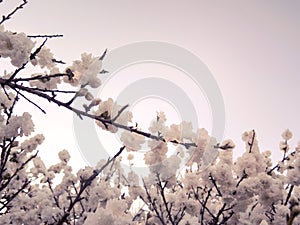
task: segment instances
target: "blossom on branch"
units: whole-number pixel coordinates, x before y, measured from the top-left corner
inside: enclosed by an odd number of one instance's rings
[[[81,56],[81,60],[77,60],[73,62],[73,65],[69,67],[67,71],[73,75],[69,77],[64,77],[64,82],[69,83],[74,86],[87,85],[88,85],[93,88],[97,88],[101,85],[101,81],[99,77],[99,74],[102,68],[102,61],[97,57],[93,57],[92,54],[83,53]]]
[[[30,55],[35,43],[29,38],[27,37],[25,33],[16,33],[9,31],[5,31],[3,26],[0,26],[0,56],[4,58],[8,58],[7,57],[11,59],[11,64],[16,67],[20,67],[29,60]]]

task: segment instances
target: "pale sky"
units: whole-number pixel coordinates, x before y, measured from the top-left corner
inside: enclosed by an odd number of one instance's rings
[[[300,138],[299,116],[300,112],[299,100],[300,68],[300,2],[296,0],[263,0],[239,1],[235,0],[219,1],[214,0],[206,1],[176,1],[172,0],[160,1],[156,0],[152,1],[139,0],[107,1],[91,0],[87,1],[55,0],[29,0],[29,4],[14,16],[12,20],[5,23],[5,28],[19,32],[23,31],[28,34],[63,34],[64,38],[50,40],[48,44],[57,58],[70,63],[75,59],[79,59],[81,52],[90,52],[99,56],[107,47],[110,51],[135,42],[150,41],[160,41],[179,46],[197,56],[207,67],[216,81],[222,94],[225,106],[226,116],[226,127],[223,138],[231,138],[237,145],[236,151],[239,155],[243,150],[243,144],[241,140],[241,134],[247,130],[256,129],[260,145],[262,150],[272,150],[274,154],[278,153],[281,132],[287,128],[291,129],[294,135],[292,143],[295,145]],[[32,110],[37,131],[45,134],[46,140],[40,153],[41,157],[48,158],[47,150],[54,154],[65,148],[71,152],[75,166],[81,167],[84,163],[76,144],[73,128],[73,117],[71,113],[52,105],[47,116],[43,115],[37,110]],[[19,1],[7,0],[0,4],[0,14],[7,14]],[[138,72],[143,76],[143,70],[137,68],[130,73]],[[193,95],[188,88],[182,88],[186,93]],[[161,75],[172,73],[170,68]],[[154,66],[153,73],[158,73]],[[116,80],[114,85],[118,85]]]

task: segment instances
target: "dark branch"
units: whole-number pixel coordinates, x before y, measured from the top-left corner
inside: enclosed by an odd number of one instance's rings
[[[120,148],[120,149],[113,157],[108,159],[106,163],[99,169],[95,169],[90,177],[85,180],[83,180],[80,186],[80,188],[74,200],[70,200],[70,203],[66,211],[59,221],[58,221],[57,225],[61,225],[65,223],[72,210],[77,202],[80,202],[82,199],[81,195],[85,190],[96,178],[111,162],[115,161],[118,156],[122,153],[125,148],[125,146],[124,146]]]
[[[255,134],[255,130],[251,131],[253,132],[252,139],[250,143],[248,143],[250,147],[249,149],[249,153],[253,152],[252,151],[253,146],[256,133]]]
[[[27,37],[32,38],[55,38],[62,37],[64,36],[59,34],[56,34],[52,35],[27,35]]]
[[[28,2],[27,0],[23,0],[23,3],[22,3],[18,6],[10,13],[6,16],[4,15],[2,16],[2,20],[0,21],[0,25],[4,23],[6,21],[10,19],[12,15],[13,16],[18,10],[24,9],[23,8]]]

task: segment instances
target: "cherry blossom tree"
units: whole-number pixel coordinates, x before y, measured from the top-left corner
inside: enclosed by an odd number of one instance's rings
[[[6,30],[4,26],[6,21],[28,4],[25,0],[9,14],[3,16],[0,22],[0,57],[9,59],[13,70],[0,73],[0,147],[1,151],[0,164],[0,224],[113,224],[117,225],[130,224],[177,224],[184,225],[193,224],[210,225],[225,224],[300,224],[299,214],[300,182],[300,143],[292,150],[289,144],[292,134],[288,129],[283,132],[279,148],[283,155],[282,160],[277,163],[272,163],[270,151],[260,151],[255,130],[244,132],[242,139],[245,143],[245,153],[234,161],[233,156],[235,145],[230,139],[219,143],[203,128],[193,131],[191,123],[183,121],[179,124],[166,125],[167,118],[163,112],[158,112],[148,131],[142,130],[132,120],[132,113],[127,110],[128,105],[120,106],[112,99],[100,99],[93,96],[89,90],[101,86],[101,74],[107,72],[102,67],[102,61],[105,60],[106,51],[100,56],[83,53],[80,59],[74,61],[72,65],[66,65],[62,60],[58,60],[47,46],[47,42],[52,38],[60,37],[60,35],[41,35],[31,36],[21,32]],[[39,146],[45,138],[42,134],[33,135],[34,123],[30,112],[20,112],[15,110],[16,105],[25,100],[44,113],[48,111],[38,104],[38,97],[60,107],[73,112],[79,117],[93,120],[100,128],[112,133],[122,130],[121,140],[124,145],[116,147],[115,156],[100,161],[95,167],[87,166],[75,172],[69,164],[70,154],[66,149],[58,153],[59,162],[47,168],[38,154]],[[134,159],[134,152],[142,148],[146,143],[149,149],[144,156],[144,160],[150,171],[148,175],[140,178],[133,170],[128,173],[122,168],[122,161]],[[84,98],[86,102],[81,108],[75,108],[72,103],[79,98]],[[168,154],[171,145],[177,148],[175,155]],[[32,74],[31,67],[41,72]],[[129,153],[125,159],[121,157],[125,152]],[[67,91],[65,85],[71,87]]]

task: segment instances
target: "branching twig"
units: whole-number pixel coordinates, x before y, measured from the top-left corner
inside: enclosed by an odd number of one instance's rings
[[[139,130],[134,127],[121,124],[115,122],[110,119],[106,119],[100,116],[88,113],[88,112],[77,109],[73,107],[69,104],[58,100],[57,99],[52,97],[41,91],[37,91],[32,88],[17,84],[13,81],[20,81],[25,79],[18,78],[20,79],[15,79],[11,82],[7,82],[9,81],[0,77],[0,85],[8,86],[13,89],[18,89],[18,90],[33,94],[33,95],[38,96],[47,100],[74,112],[75,114],[81,118],[85,117],[94,119],[102,123],[106,126],[111,125],[117,128],[118,128],[132,132],[154,140],[159,141],[174,143],[176,144],[185,146],[187,148],[192,147],[196,147],[198,146],[194,143],[188,143],[180,142],[176,140],[172,140],[168,141],[161,136],[155,135]],[[69,75],[67,74],[57,74],[52,76],[52,77],[56,76]],[[42,78],[38,76],[36,77],[30,79],[38,79]],[[26,79],[29,80],[30,78]]]
[[[294,156],[296,153],[296,151],[291,152],[289,155],[288,155],[284,157],[281,161],[283,164],[285,161],[290,159],[290,156]],[[279,167],[279,164],[276,165],[267,172],[268,175],[271,175],[274,170],[279,169],[280,165]]]
[[[30,61],[26,61],[21,67],[17,68],[13,74],[12,74],[8,80],[6,80],[6,83],[11,83],[9,82],[13,81],[16,76],[21,70],[25,69],[26,66],[29,62]],[[30,58],[30,60],[34,59],[36,55],[40,52],[42,48],[45,44],[47,40],[46,38],[45,41],[32,53],[31,54],[29,58]],[[4,85],[6,84],[1,84]]]
[[[120,149],[113,157],[108,159],[106,163],[99,169],[96,169],[94,170],[92,175],[81,183],[80,188],[74,200],[70,201],[70,203],[67,209],[64,214],[58,222],[57,225],[61,225],[65,223],[72,210],[77,202],[78,202],[82,199],[81,196],[82,194],[85,190],[106,167],[112,162],[122,153],[125,148],[125,146],[124,146],[120,148]]]
[[[12,81],[15,77],[21,70],[25,69],[25,68],[29,61],[28,61],[24,63],[23,64],[23,65],[15,70],[13,74],[12,74],[8,80],[6,80],[6,83],[8,83]],[[1,84],[4,85],[6,84]]]
[[[222,195],[221,191],[220,191],[218,186],[217,185],[216,181],[212,175],[210,173],[209,175],[209,179],[212,183],[217,191],[218,195],[218,196],[222,197]]]
[[[163,211],[161,209],[160,212],[162,213],[159,213],[159,211],[157,207],[155,199],[152,199],[151,195],[148,189],[144,180],[145,179],[141,179],[143,180],[143,184],[146,192],[147,198],[150,204],[150,210],[152,207],[154,211],[156,215],[156,216],[160,221],[163,224],[161,225],[166,225],[166,223],[164,219]],[[142,196],[141,195],[141,199],[149,206],[149,204],[144,200]]]
[[[23,0],[23,3],[22,3],[18,6],[10,13],[6,16],[4,15],[2,16],[2,20],[0,21],[0,25],[5,22],[5,21],[10,19],[12,15],[13,16],[18,10],[24,9],[23,8],[28,2],[27,0]]]
[[[128,104],[124,106],[118,111],[118,112],[116,116],[112,119],[112,122],[115,122],[125,109],[128,108],[129,105]]]
[[[18,90],[17,89],[13,89],[15,92],[16,90],[17,95],[20,95],[21,96],[30,103],[36,107],[42,112],[45,114],[46,114],[46,111],[43,109],[38,105],[34,102],[28,98]]]
[[[166,211],[168,216],[168,218],[170,221],[172,225],[176,224],[175,223],[175,221],[173,219],[171,209],[172,205],[167,202],[165,195],[164,190],[166,186],[168,181],[167,180],[163,186],[162,184],[162,180],[161,182],[159,174],[156,174],[158,180],[157,184],[159,188],[160,194],[161,197]],[[169,206],[170,204],[170,208]]]
[[[236,187],[238,187],[242,181],[248,177],[248,175],[245,170],[244,168],[242,176],[238,182],[237,181]]]
[[[19,193],[25,189],[31,182],[31,180],[30,179],[26,179],[22,185],[21,188],[20,188],[14,193],[10,195],[8,199],[6,199],[6,201],[2,206],[1,205],[0,212],[4,211],[2,210],[5,209],[12,200],[19,195]],[[0,214],[1,216],[1,212]]]
[[[16,78],[11,81],[12,82],[16,83],[19,82],[25,82],[37,80],[44,81],[48,81],[53,78],[70,77],[70,74],[66,73],[55,73],[57,74],[45,75],[36,75],[32,77],[24,78]]]

